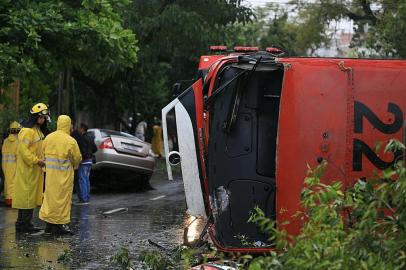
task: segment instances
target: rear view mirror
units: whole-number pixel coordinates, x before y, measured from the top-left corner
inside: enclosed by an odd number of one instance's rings
[[[181,158],[179,152],[175,151],[171,151],[173,152],[170,152],[168,157],[169,163],[173,166],[177,165],[181,162]]]

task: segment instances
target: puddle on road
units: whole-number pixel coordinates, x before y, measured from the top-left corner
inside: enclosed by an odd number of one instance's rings
[[[65,249],[69,249],[70,245],[69,243],[61,239],[54,239],[49,237],[41,236],[15,235],[14,223],[17,211],[10,209],[4,209],[0,224],[7,225],[2,229],[0,231],[0,269],[16,268],[21,269],[47,269],[49,265],[52,269],[70,269],[62,265],[58,264],[56,260],[61,252],[62,254]]]
[[[91,205],[77,206],[72,208],[72,219],[71,226],[76,235],[70,237],[56,238],[46,235],[16,237],[14,226],[17,211],[12,209],[0,208],[0,265],[0,269],[8,269],[12,268],[27,269],[114,269],[110,264],[110,257],[116,253],[121,247],[126,247],[130,252],[133,261],[142,250],[151,248],[148,239],[169,249],[183,243],[183,228],[190,223],[188,236],[189,240],[198,236],[204,223],[200,220],[192,222],[194,218],[185,214],[184,199],[180,196],[180,200],[173,200],[151,208],[147,205],[128,206],[128,211],[114,214],[110,216],[100,214],[107,209],[112,209],[116,206],[110,205],[104,209],[99,209]],[[71,251],[73,260],[72,264],[66,265],[57,262],[58,257],[66,250]],[[35,220],[36,225],[45,226],[39,220]],[[38,217],[38,209],[34,216]]]

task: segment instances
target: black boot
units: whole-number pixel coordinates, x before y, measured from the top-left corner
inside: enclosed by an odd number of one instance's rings
[[[44,232],[48,234],[54,234],[54,224],[53,224],[46,222],[45,232],[44,230]]]
[[[31,231],[29,232],[31,233],[35,233],[41,231],[42,229],[33,225],[34,224],[30,223],[27,225],[27,230]]]
[[[16,231],[16,233],[36,233],[42,230],[41,229],[41,228],[36,227],[31,224],[27,224],[19,225],[21,224],[17,224],[15,225]]]
[[[73,233],[67,225],[63,224],[64,225],[60,224],[56,224],[58,225],[54,225],[56,229],[55,230],[57,235],[73,235]]]
[[[31,222],[33,214],[33,209],[19,209],[18,212],[18,217],[15,226],[17,234],[18,233],[35,233],[40,231],[41,229],[37,227],[34,226]]]
[[[22,231],[23,224],[21,224],[17,222],[16,221],[15,227],[16,233],[21,233]]]
[[[17,220],[15,224],[16,233],[23,233],[24,230],[28,220],[29,223],[30,221],[30,212],[32,211],[25,209],[18,209],[18,213]]]

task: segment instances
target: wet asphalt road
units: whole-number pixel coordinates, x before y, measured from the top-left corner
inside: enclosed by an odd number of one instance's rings
[[[183,228],[192,221],[193,217],[187,216],[183,185],[181,180],[168,181],[166,175],[161,171],[156,171],[150,183],[156,189],[139,193],[106,193],[92,194],[91,204],[82,206],[72,206],[71,221],[71,227],[76,234],[72,236],[55,238],[44,234],[35,236],[27,235],[16,235],[14,225],[16,218],[17,211],[9,208],[0,207],[0,269],[115,269],[109,260],[122,246],[129,249],[131,258],[135,259],[142,250],[151,249],[148,238],[164,247],[173,248],[183,242]],[[197,237],[204,222],[198,220],[189,227],[189,238]],[[72,252],[73,263],[67,264],[58,263],[56,259],[67,250]],[[109,215],[103,215],[104,211],[128,207],[128,211],[119,212]],[[45,226],[38,218],[38,209],[35,214],[34,224],[43,228]],[[74,194],[74,201],[78,200]]]

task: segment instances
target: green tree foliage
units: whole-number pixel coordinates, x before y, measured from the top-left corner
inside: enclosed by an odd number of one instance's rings
[[[261,229],[271,235],[270,239],[276,243],[276,252],[272,252],[267,256],[258,257],[249,262],[249,270],[266,269],[404,269],[406,264],[406,170],[403,160],[398,160],[393,167],[382,172],[378,177],[365,181],[359,181],[351,188],[344,191],[341,182],[336,182],[330,185],[323,184],[320,179],[327,164],[325,162],[314,170],[309,169],[309,175],[305,180],[306,187],[302,193],[302,200],[303,212],[297,214],[299,218],[303,218],[306,222],[298,236],[290,237],[283,231],[276,229],[274,222],[265,217],[264,213],[259,209],[251,216],[250,221],[259,224]],[[395,152],[399,150],[405,151],[405,146],[393,140],[388,143],[385,151]]]
[[[228,28],[226,32],[227,34],[226,40],[230,46],[237,45],[259,46],[263,50],[269,47],[274,47],[282,49],[287,56],[306,55],[308,49],[312,48],[314,40],[314,37],[302,34],[300,25],[289,17],[289,10],[276,3],[269,3],[262,7],[257,7],[254,11],[254,15],[251,21],[244,23],[237,23]]]
[[[307,40],[312,43],[312,48],[317,48],[326,43],[331,37],[331,31],[327,31],[331,24],[343,19],[354,21],[354,29],[355,33],[352,42],[352,47],[365,47],[371,49],[366,56],[364,52],[357,52],[359,56],[399,57],[406,58],[406,3],[402,0],[344,0],[340,1],[332,0],[321,0],[313,2],[299,0],[295,0],[290,3],[296,5],[299,16],[298,23],[301,30],[299,33],[299,40],[303,41]]]
[[[242,5],[240,0],[228,0],[190,1],[186,0],[168,1],[134,1],[132,12],[128,16],[128,20],[140,40],[141,51],[139,64],[133,72],[134,77],[138,77],[137,84],[138,92],[150,90],[157,95],[158,101],[153,111],[158,112],[167,102],[170,95],[171,85],[178,80],[195,78],[197,71],[197,66],[200,55],[206,53],[210,45],[224,44],[226,33],[226,28],[234,23],[248,21],[252,15],[251,11]],[[135,26],[132,22],[139,22]]]
[[[280,47],[286,51],[288,55],[311,55],[317,49],[321,47],[329,47],[332,39],[336,34],[336,25],[342,20],[354,22],[354,33],[351,45],[353,51],[351,57],[406,57],[406,3],[401,0],[368,1],[364,0],[321,0],[315,1],[293,0],[285,3],[269,3],[262,7],[255,9],[255,19],[250,23],[242,25],[236,25],[229,30],[229,40],[235,40],[243,44],[250,44],[259,46],[263,48],[270,46]]]
[[[134,1],[131,9],[128,13],[128,22],[133,28],[139,38],[142,50],[140,54],[141,63],[165,63],[169,64],[171,83],[181,78],[190,78],[195,76],[196,68],[200,55],[207,52],[208,46],[215,44],[221,44],[225,41],[226,33],[226,28],[231,26],[234,22],[245,22],[249,21],[252,15],[252,11],[241,4],[241,0],[226,0],[190,1],[186,0],[168,1],[160,0],[162,1]]]
[[[42,100],[46,101],[51,90],[56,88],[59,72],[68,68],[73,69],[77,72],[100,81],[107,77],[111,76],[120,68],[131,67],[135,63],[138,49],[137,41],[133,32],[123,27],[123,20],[119,12],[129,4],[129,0],[117,0],[113,1],[97,0],[70,1],[58,0],[31,1],[26,0],[2,0],[0,6],[0,86],[4,88],[11,82],[19,79],[22,83],[22,106],[24,110],[35,101]]]
[[[133,117],[132,129],[128,127],[132,132],[138,119],[135,118],[136,113],[142,113],[142,117],[149,122],[156,116],[160,117],[160,111],[172,98],[171,88],[172,84],[179,80],[193,79],[197,73],[197,68],[200,55],[207,53],[210,45],[224,44],[227,34],[227,29],[235,23],[249,21],[253,14],[250,9],[243,6],[240,0],[214,0],[200,1],[180,0],[170,1],[162,0],[148,1],[134,0],[126,9],[124,13],[126,27],[136,33],[139,43],[138,63],[134,67],[121,70],[119,74],[111,79],[102,82],[81,79],[90,90],[82,95],[81,99],[87,103],[88,109],[98,115],[105,115],[108,111],[111,119],[105,122],[119,121],[126,126],[126,118]]]

